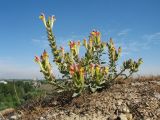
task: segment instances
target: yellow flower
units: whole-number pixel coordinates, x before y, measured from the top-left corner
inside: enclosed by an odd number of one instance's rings
[[[107,65],[105,68],[105,72],[107,75],[109,71],[109,67]]]
[[[78,40],[77,45],[78,46],[80,47],[80,40]]]
[[[101,66],[97,65],[95,67],[96,74],[98,75],[100,72],[100,67]]]
[[[87,50],[87,48],[88,48],[86,39],[83,40],[83,44]]]
[[[52,22],[50,24],[52,29],[54,23],[56,19],[55,20],[55,16],[51,16],[50,20],[51,18],[50,22]]]
[[[79,72],[80,76],[83,77],[84,75],[84,68],[82,67],[80,67]]]
[[[79,40],[75,46],[76,50],[76,55],[80,54],[79,53],[80,46],[80,42]]]
[[[41,15],[39,17],[43,22],[45,26],[46,27],[47,27],[46,22],[45,16],[44,13],[41,13]]]
[[[113,44],[113,39],[111,37],[109,42],[111,42],[109,43],[113,45],[114,43]]]
[[[90,35],[96,37],[100,36],[100,32],[98,31],[93,30],[90,34],[92,34]]]
[[[120,46],[118,49],[118,56],[119,58],[122,50],[122,49]]]
[[[91,38],[89,41],[89,47],[92,48],[93,44],[93,40]]]
[[[122,48],[120,46],[118,49],[118,50],[119,55],[122,51]]]
[[[64,48],[62,47],[60,47],[62,54],[63,59],[64,57]]]
[[[51,28],[52,28],[55,20],[56,20],[55,17],[56,16],[52,16],[48,18],[48,21]],[[47,28],[46,19],[44,13],[41,13],[41,15],[39,17],[43,22],[46,28]]]
[[[84,83],[84,68],[82,66],[79,71],[80,79],[81,84],[83,85]]]
[[[97,37],[97,44],[99,45],[101,41],[101,39],[100,32]]]
[[[94,64],[91,63],[90,66],[90,70],[92,77],[94,74]]]
[[[115,51],[116,53],[115,48],[112,52],[112,59],[114,62],[116,57],[114,56],[116,55]]]
[[[106,43],[104,41],[102,44],[102,45],[103,50],[106,46]]]
[[[47,59],[49,56],[47,52],[46,51],[45,49],[42,55],[43,59]]]
[[[96,32],[94,30],[93,32],[92,30],[91,35],[96,36]]]

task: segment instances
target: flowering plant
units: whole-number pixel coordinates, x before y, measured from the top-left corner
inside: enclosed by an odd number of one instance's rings
[[[54,59],[53,61],[56,63],[60,72],[63,76],[61,77],[66,78],[68,79],[64,81],[64,84],[63,84],[56,80],[51,68],[51,65],[49,61],[49,57],[46,51],[44,51],[40,58],[36,56],[35,61],[39,64],[41,71],[48,82],[54,84],[58,89],[63,90],[70,90],[74,91],[73,97],[79,95],[84,89],[88,88],[93,92],[94,92],[99,89],[106,87],[107,83],[115,81],[119,76],[125,76],[122,78],[126,79],[134,73],[138,71],[139,67],[142,62],[142,59],[139,59],[137,62],[130,59],[124,62],[122,68],[118,73],[117,68],[117,62],[120,57],[122,50],[120,46],[117,51],[114,44],[114,43],[112,39],[107,43],[101,41],[101,34],[100,32],[95,30],[90,33],[89,40],[84,39],[83,42],[78,41],[78,42],[73,41],[69,41],[70,52],[65,52],[64,48],[62,47],[58,48],[56,42],[55,37],[52,31],[53,23],[54,25],[55,17],[53,16],[49,17],[47,21],[44,14],[41,14],[40,18],[43,22],[47,31],[48,38],[49,44],[51,48]],[[79,53],[80,46],[84,46],[86,50],[85,56],[80,58]],[[103,53],[104,54],[106,54],[105,50],[107,50],[109,61],[107,62],[102,60]],[[126,73],[127,69],[129,72],[129,74]]]

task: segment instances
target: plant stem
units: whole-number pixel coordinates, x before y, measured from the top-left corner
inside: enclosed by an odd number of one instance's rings
[[[116,75],[112,80],[115,80],[117,78],[121,75],[122,75],[122,74],[125,70],[126,69],[122,69],[121,72]]]

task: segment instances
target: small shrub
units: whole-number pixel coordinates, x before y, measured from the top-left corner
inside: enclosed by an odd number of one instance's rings
[[[125,79],[132,75],[134,73],[138,71],[139,67],[142,62],[142,61],[141,57],[138,61],[134,61],[131,59],[124,61],[122,66],[120,70],[118,72],[117,69],[117,61],[119,60],[122,50],[120,46],[117,50],[112,39],[109,40],[109,42],[102,42],[101,38],[101,34],[99,31],[95,31],[95,30],[91,32],[88,41],[84,38],[83,42],[77,41],[69,41],[70,52],[65,52],[64,48],[62,47],[58,48],[57,44],[56,43],[55,37],[52,31],[52,28],[55,21],[55,17],[53,16],[49,17],[47,21],[44,14],[43,13],[40,17],[40,18],[43,22],[45,26],[47,33],[49,44],[51,48],[54,59],[53,60],[56,64],[57,65],[60,72],[63,76],[65,79],[63,83],[55,79],[55,77],[52,71],[52,67],[49,61],[49,57],[48,53],[44,50],[43,54],[39,57],[35,56],[35,61],[39,64],[40,68],[40,72],[42,72],[44,76],[45,79],[50,83],[56,86],[60,91],[68,90],[74,91],[73,97],[79,95],[84,89],[88,89],[88,88],[93,92],[94,92],[99,89],[106,87],[108,83],[113,82],[119,77],[123,77]],[[84,56],[80,58],[79,53],[80,46],[84,46],[86,50],[86,52]],[[107,49],[107,50],[109,61],[103,61],[102,58],[103,55],[106,54],[105,49]]]

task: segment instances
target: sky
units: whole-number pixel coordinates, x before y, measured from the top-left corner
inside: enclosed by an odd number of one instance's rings
[[[160,75],[160,6],[160,0],[22,0],[1,0],[0,3],[0,79],[9,79],[13,78],[17,79],[28,78],[42,78],[42,75],[39,71],[39,67],[34,61],[34,55],[40,55],[45,48],[50,54],[51,61],[52,59],[51,51],[48,44],[46,32],[43,23],[39,19],[39,15],[43,12],[46,16],[55,15],[56,17],[56,21],[53,28],[53,31],[55,35],[58,46],[63,46],[68,50],[67,44],[69,40],[83,40],[84,38],[88,38],[90,32],[95,29],[101,32],[102,36],[102,40],[107,42],[111,36],[117,46],[122,46],[122,54],[120,62],[129,58],[133,58],[135,61],[139,58],[143,58],[144,63],[142,65],[137,75]],[[53,66],[54,73],[58,76],[58,72],[54,63]]]

